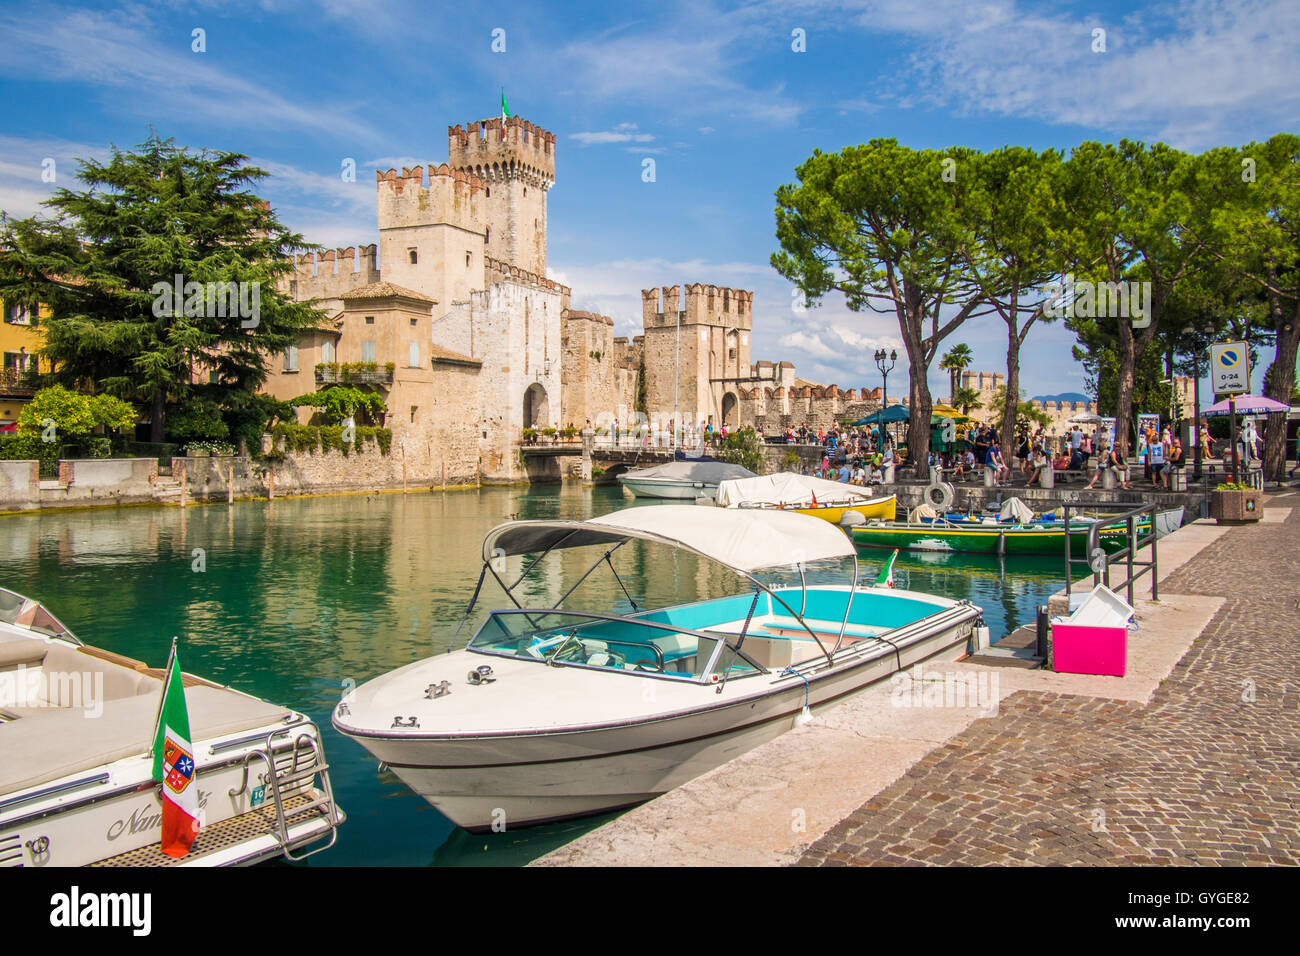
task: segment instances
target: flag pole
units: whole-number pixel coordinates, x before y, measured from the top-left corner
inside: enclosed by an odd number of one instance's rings
[[[173,636],[171,646],[164,671],[164,675],[155,720],[153,735],[151,739],[149,754],[150,758],[155,757],[155,749],[162,712],[172,669],[172,665],[177,653],[177,637]]]

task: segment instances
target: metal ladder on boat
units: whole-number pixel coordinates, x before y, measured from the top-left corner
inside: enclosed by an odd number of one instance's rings
[[[296,862],[328,849],[336,843],[340,818],[333,796],[328,765],[325,761],[318,728],[312,720],[268,733],[264,747],[246,754],[243,761],[243,776],[240,786],[229,790],[231,798],[248,791],[251,761],[260,759],[265,765],[264,784],[267,793],[265,802],[273,807],[275,814],[270,830],[286,859]],[[328,823],[328,842],[295,855],[295,847],[290,841],[288,817],[299,817],[313,812]],[[315,787],[315,778],[320,775],[320,796],[303,803],[296,803],[286,811],[286,791],[309,791]],[[289,750],[281,749],[278,756],[273,747],[275,739],[297,731]],[[283,771],[277,767],[277,756],[288,769]],[[310,727],[314,734],[306,731],[304,727]],[[299,846],[305,846],[306,842],[299,841]]]

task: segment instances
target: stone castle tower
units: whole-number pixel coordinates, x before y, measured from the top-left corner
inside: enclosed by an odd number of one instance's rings
[[[684,302],[680,286],[643,290],[644,358],[647,410],[651,418],[670,418],[675,405],[681,421],[707,422],[711,416],[715,425],[739,423],[739,385],[753,377],[750,361],[753,291],[691,283],[685,287]]]
[[[469,175],[484,183],[486,204],[486,247],[488,256],[538,275],[546,274],[547,192],[555,182],[555,135],[516,116],[505,122],[504,132],[499,118],[448,127],[449,163],[453,171]]]

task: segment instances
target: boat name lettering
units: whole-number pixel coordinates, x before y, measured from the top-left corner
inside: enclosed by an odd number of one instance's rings
[[[129,817],[119,819],[110,824],[106,835],[109,840],[115,840],[124,833],[135,834],[155,829],[161,830],[161,809],[152,803],[135,809]],[[205,808],[211,793],[199,789],[199,804],[201,810]]]

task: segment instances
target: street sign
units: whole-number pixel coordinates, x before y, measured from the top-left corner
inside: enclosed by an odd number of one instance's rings
[[[1249,393],[1250,377],[1248,351],[1246,344],[1241,341],[1211,344],[1210,354],[1211,388],[1216,395],[1229,395]]]

